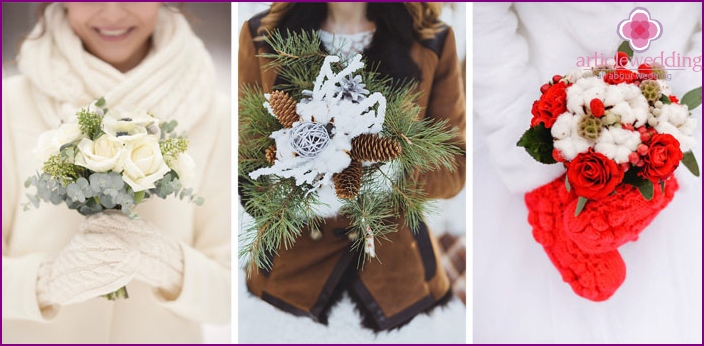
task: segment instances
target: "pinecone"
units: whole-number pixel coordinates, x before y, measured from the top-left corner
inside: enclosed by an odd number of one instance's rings
[[[273,111],[276,116],[278,121],[286,128],[290,128],[294,122],[299,121],[299,116],[296,112],[296,101],[291,96],[284,92],[278,90],[272,92],[270,95],[269,102]]]
[[[366,161],[389,161],[399,156],[402,150],[400,145],[392,139],[371,134],[363,134],[352,139],[352,148],[350,155],[353,160]]]
[[[337,196],[343,199],[352,199],[356,197],[361,187],[362,175],[363,171],[361,161],[352,160],[349,166],[339,173],[333,174],[333,179]]]
[[[276,157],[276,146],[272,144],[273,145],[271,145],[265,149],[265,155],[267,162],[268,162],[272,165],[274,164]]]

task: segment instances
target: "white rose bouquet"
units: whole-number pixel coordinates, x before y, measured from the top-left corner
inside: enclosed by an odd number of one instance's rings
[[[62,203],[84,215],[94,214],[106,209],[118,209],[134,217],[134,206],[152,195],[164,198],[172,194],[199,205],[203,203],[203,198],[195,195],[190,185],[195,169],[194,161],[186,152],[188,145],[186,138],[175,133],[176,121],[162,122],[147,112],[112,110],[105,109],[105,100],[101,98],[88,107],[77,112],[76,120],[41,134],[34,152],[43,162],[41,172],[25,181],[26,188],[36,186],[36,194],[26,194],[33,206],[38,208],[41,200],[55,204]],[[31,207],[29,202],[24,209]]]
[[[25,205],[25,211],[32,206],[38,208],[42,200],[57,205],[62,203],[84,215],[91,215],[107,209],[117,209],[132,217],[136,216],[134,209],[136,205],[154,195],[163,198],[173,195],[201,206],[203,198],[193,194],[191,183],[195,168],[194,160],[186,153],[188,146],[186,138],[176,133],[177,121],[161,122],[148,112],[136,111],[108,110],[102,97],[90,106],[77,112],[75,122],[66,123],[57,128],[41,134],[34,152],[43,162],[40,172],[26,180],[25,188],[36,187],[36,193],[26,193],[30,202]],[[108,299],[128,297],[125,287],[106,295]]]

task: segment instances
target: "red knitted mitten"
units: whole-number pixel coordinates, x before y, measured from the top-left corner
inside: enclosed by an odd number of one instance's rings
[[[564,222],[567,236],[586,252],[597,253],[614,250],[626,242],[637,240],[638,236],[667,205],[672,199],[679,185],[673,175],[666,183],[664,195],[659,185],[654,187],[654,197],[648,202],[635,187],[625,184],[619,185],[616,189],[616,193],[597,201],[588,201],[578,217],[574,217],[574,211],[577,205],[577,199],[566,205],[564,216]]]
[[[575,244],[566,234],[564,227],[564,213],[574,213],[574,209],[566,207],[578,198],[573,192],[569,193],[565,189],[564,176],[525,195],[525,201],[529,211],[528,220],[533,228],[533,235],[536,241],[543,245],[545,251],[554,265],[562,275],[563,281],[567,282],[578,295],[594,301],[600,301],[608,299],[624,281],[626,269],[620,254],[616,250],[594,254],[586,253]]]

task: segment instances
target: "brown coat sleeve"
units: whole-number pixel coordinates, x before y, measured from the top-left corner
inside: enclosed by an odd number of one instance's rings
[[[461,191],[465,183],[466,161],[466,135],[465,131],[466,117],[465,99],[461,67],[457,55],[455,37],[452,28],[448,28],[448,33],[439,58],[438,65],[433,80],[426,112],[426,117],[439,120],[447,119],[450,126],[456,127],[458,135],[456,142],[463,153],[454,157],[458,167],[453,171],[443,168],[421,174],[414,174],[414,178],[423,185],[429,198],[451,198]]]

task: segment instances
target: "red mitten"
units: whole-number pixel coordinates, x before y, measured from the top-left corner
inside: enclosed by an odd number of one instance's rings
[[[616,193],[608,196],[600,200],[588,201],[578,217],[574,216],[577,200],[568,203],[563,217],[567,236],[586,252],[593,253],[599,253],[614,250],[626,242],[637,240],[638,236],[667,205],[672,199],[679,185],[673,175],[666,183],[664,195],[659,185],[654,187],[654,197],[648,202],[635,187],[625,184],[620,185],[615,189]]]
[[[533,235],[536,241],[541,244],[554,265],[562,275],[563,281],[567,282],[578,295],[594,301],[600,301],[608,299],[624,281],[626,272],[625,265],[619,253],[615,250],[594,254],[586,253],[575,244],[567,235],[564,228],[564,213],[574,213],[574,209],[570,210],[567,206],[578,199],[574,192],[568,193],[565,189],[564,176],[525,195],[525,201],[529,211],[528,220],[533,228]]]

